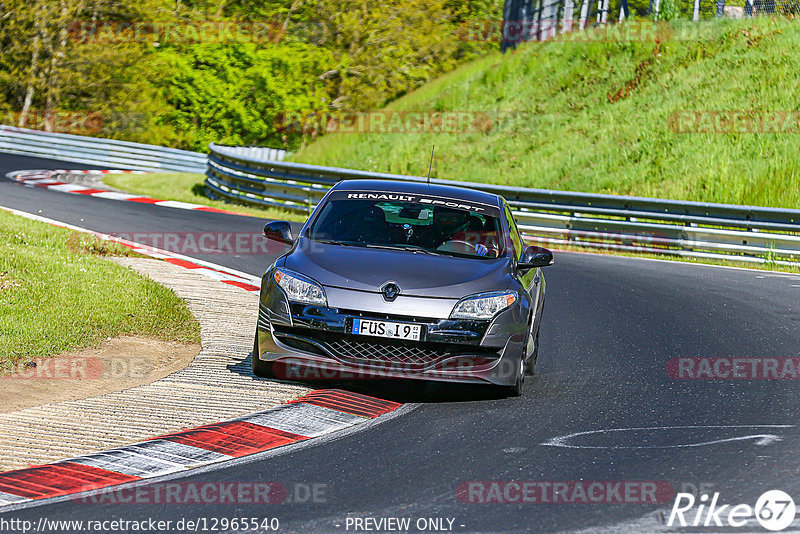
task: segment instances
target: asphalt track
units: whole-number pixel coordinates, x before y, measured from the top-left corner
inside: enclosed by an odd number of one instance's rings
[[[537,374],[519,399],[500,399],[473,387],[396,387],[391,384],[354,384],[357,389],[412,404],[408,410],[384,423],[334,439],[183,477],[186,482],[275,482],[325,485],[325,496],[317,501],[269,506],[215,505],[85,504],[68,500],[1,514],[4,519],[146,519],[278,517],[282,532],[346,532],[346,517],[377,518],[452,518],[454,532],[554,532],[617,526],[618,531],[642,532],[639,519],[670,508],[672,501],[659,504],[581,503],[468,503],[456,497],[456,489],[466,481],[665,481],[675,490],[701,486],[721,494],[721,502],[754,504],[758,496],[768,489],[781,489],[800,501],[800,380],[678,380],[668,377],[666,363],[673,357],[798,357],[800,345],[800,276],[597,255],[560,253],[547,272],[548,291]],[[0,204],[103,232],[218,231],[260,231],[260,222],[251,218],[84,197],[25,187],[0,179]],[[211,254],[201,258],[259,276],[273,257],[256,254]],[[0,154],[0,173],[17,169],[89,167]],[[560,436],[598,430],[561,442],[594,448],[570,448],[543,444]],[[610,431],[646,427],[650,430]]]

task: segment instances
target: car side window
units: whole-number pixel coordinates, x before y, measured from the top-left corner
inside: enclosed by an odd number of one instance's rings
[[[508,222],[509,231],[513,249],[514,256],[517,260],[521,257],[522,247],[522,241],[515,221],[508,205],[504,205],[505,214]]]

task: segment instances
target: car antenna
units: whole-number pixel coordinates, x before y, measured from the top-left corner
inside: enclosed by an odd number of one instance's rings
[[[430,161],[429,170],[427,178],[427,184],[430,185],[430,178],[432,166],[433,156],[434,158],[435,145],[432,145],[431,159]]]

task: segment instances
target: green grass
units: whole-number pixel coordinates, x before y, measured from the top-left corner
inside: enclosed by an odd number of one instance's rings
[[[270,208],[261,208],[228,203],[223,201],[211,199],[204,195],[204,185],[205,175],[197,173],[176,173],[128,174],[108,174],[102,179],[105,184],[129,193],[142,195],[162,200],[173,200],[204,205],[254,217],[304,222],[308,217],[291,212]]]
[[[107,338],[123,334],[138,335],[169,341],[199,343],[199,326],[184,303],[170,290],[128,269],[102,259],[98,255],[125,255],[124,249],[116,245],[100,244],[90,237],[76,235],[68,230],[33,221],[0,211],[0,364],[15,364],[28,359],[54,355],[68,350],[92,346]]]
[[[388,105],[389,110],[509,112],[512,118],[479,133],[330,134],[304,147],[292,157],[293,161],[413,175],[425,175],[432,143],[437,146],[433,175],[440,178],[553,189],[797,208],[800,204],[800,135],[795,133],[767,134],[677,133],[669,128],[669,115],[682,110],[733,110],[800,111],[800,53],[800,25],[795,21],[760,17],[752,19],[703,21],[698,26],[677,22],[677,30],[698,32],[700,39],[655,42],[531,43],[505,55],[497,53],[475,60]]]

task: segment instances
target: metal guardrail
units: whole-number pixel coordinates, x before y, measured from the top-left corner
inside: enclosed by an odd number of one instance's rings
[[[800,260],[800,210],[694,202],[651,198],[523,188],[480,183],[432,179],[432,183],[472,188],[498,194],[507,199],[526,239],[531,242],[553,245],[575,245],[592,248],[757,262],[794,263]],[[206,185],[211,194],[232,201],[308,214],[333,184],[346,179],[371,179],[425,181],[425,177],[407,176],[267,160],[242,153],[238,148],[210,144]]]
[[[205,172],[207,161],[206,154],[146,144],[68,134],[47,132],[0,125],[0,152],[19,154],[108,167],[114,169],[154,171]]]
[[[281,161],[287,156],[287,151],[280,149],[271,148],[259,146],[235,146],[231,147],[225,147],[226,153],[237,156],[242,156],[261,161]]]

